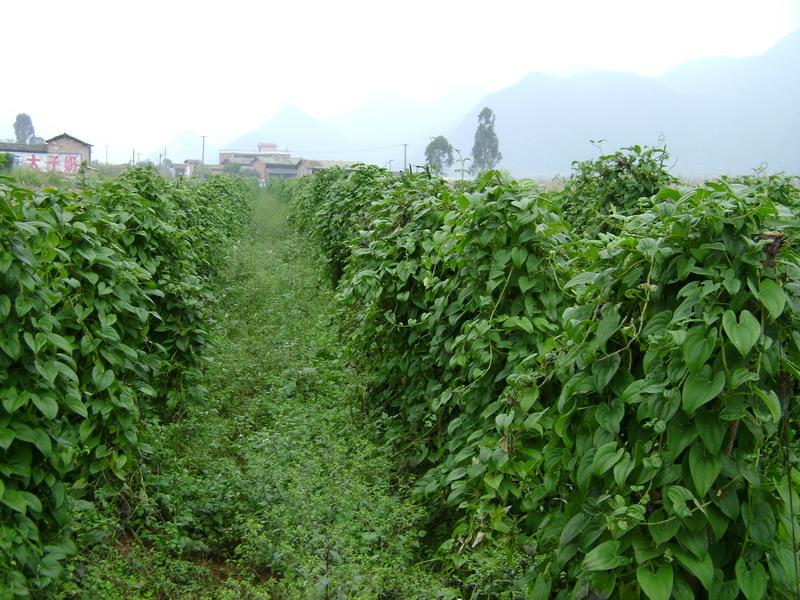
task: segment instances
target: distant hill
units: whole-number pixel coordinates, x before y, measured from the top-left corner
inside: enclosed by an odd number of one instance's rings
[[[365,160],[383,165],[387,160],[393,160],[393,168],[401,167],[402,158],[402,144],[409,144],[409,160],[421,161],[425,147],[432,137],[443,134],[457,125],[474,104],[484,95],[477,87],[462,87],[453,89],[433,102],[421,102],[412,98],[389,94],[373,97],[357,108],[328,118],[325,123],[350,139],[360,148],[366,149],[359,153]]]
[[[499,166],[518,176],[548,176],[569,174],[572,161],[594,157],[598,152],[589,140],[603,140],[602,149],[609,151],[628,144],[655,145],[663,138],[671,154],[675,174],[691,176],[749,172],[765,162],[769,170],[800,171],[800,31],[796,31],[759,57],[703,59],[682,65],[661,76],[653,78],[618,72],[589,72],[561,78],[532,72],[512,86],[482,97],[476,88],[457,89],[434,102],[426,103],[393,94],[376,97],[354,109],[319,121],[294,106],[285,106],[257,128],[222,147],[255,148],[259,142],[273,142],[299,157],[370,162],[400,168],[403,161],[403,144],[408,144],[408,162],[415,165],[424,161],[424,148],[432,137],[443,134],[466,156],[470,155],[479,111],[487,105],[496,113],[496,127],[503,159]],[[167,145],[168,156],[173,160],[200,158],[200,136],[186,132]],[[217,162],[218,144],[212,138],[206,148],[206,162]]]
[[[293,156],[299,156],[317,159],[334,159],[341,158],[341,154],[353,147],[352,142],[346,137],[294,106],[288,105],[282,108],[270,118],[255,129],[226,145],[226,147],[238,149],[255,149],[260,142],[276,143],[280,148],[288,147]]]
[[[679,67],[660,77],[649,78],[627,73],[598,72],[563,78],[532,74],[507,89],[488,95],[448,135],[455,146],[470,151],[479,110],[488,105],[496,114],[496,129],[504,159],[499,166],[521,176],[546,176],[569,173],[572,160],[588,158],[598,153],[588,141],[604,139],[604,150],[632,144],[657,144],[662,134],[675,162],[674,172],[689,175],[747,172],[765,162],[769,169],[800,172],[800,30],[788,36],[766,54],[758,57],[699,60]]]
[[[225,146],[239,148],[251,148],[260,142],[274,142],[280,147],[288,147],[293,156],[317,159],[336,159],[366,162],[383,165],[392,160],[392,168],[402,168],[403,150],[402,144],[407,143],[412,151],[421,154],[430,137],[443,133],[458,123],[469,108],[481,95],[476,89],[468,88],[454,91],[433,103],[424,103],[400,96],[388,95],[375,97],[355,109],[334,115],[324,120],[317,120],[294,106],[285,106],[259,127]]]

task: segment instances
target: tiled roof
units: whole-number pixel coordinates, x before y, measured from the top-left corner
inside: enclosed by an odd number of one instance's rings
[[[22,152],[47,153],[47,144],[30,144],[8,143],[0,142],[0,152]]]
[[[256,160],[250,157],[236,156],[231,156],[229,157],[225,157],[222,162],[223,164],[227,163],[232,164],[245,165],[249,165]]]
[[[46,140],[48,143],[63,137],[69,138],[82,144],[91,147],[92,145],[66,133],[62,133],[54,137],[47,140]]]

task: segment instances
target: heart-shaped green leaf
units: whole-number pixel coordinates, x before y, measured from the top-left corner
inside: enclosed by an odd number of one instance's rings
[[[720,420],[718,416],[708,411],[701,411],[695,415],[695,427],[707,449],[713,454],[719,454],[723,442],[729,425]]]
[[[603,571],[613,569],[628,562],[627,559],[618,554],[620,543],[619,541],[611,540],[600,544],[587,553],[583,562],[583,569],[587,571]]]
[[[635,466],[635,463],[629,453],[625,452],[621,458],[614,467],[613,473],[615,482],[619,485],[623,486],[627,478],[633,470]]]
[[[536,283],[536,279],[534,277],[524,276],[524,275],[519,278],[518,282],[521,292],[525,293],[533,287]]]
[[[598,324],[594,343],[603,350],[607,341],[619,328],[620,324],[620,318],[618,305],[606,304],[601,310],[601,319]]]
[[[597,392],[602,392],[617,372],[621,362],[621,358],[620,354],[613,354],[596,361],[592,366],[593,381]]]
[[[756,394],[762,401],[768,409],[775,423],[779,422],[782,415],[782,409],[780,401],[776,394],[773,390],[765,391],[760,388],[754,386]]]
[[[777,319],[782,313],[785,307],[786,299],[785,291],[773,280],[768,279],[761,282],[758,292],[759,299],[765,307],[773,319]]]
[[[607,403],[602,403],[598,405],[595,414],[595,418],[599,425],[608,432],[616,434],[620,429],[620,423],[624,415],[625,410],[623,402],[617,398],[609,404]]]
[[[503,479],[503,473],[496,473],[494,474],[486,474],[484,477],[484,483],[489,487],[495,490],[499,489]]]
[[[672,591],[673,579],[673,570],[671,564],[663,564],[653,573],[650,569],[645,566],[640,566],[637,570],[636,574],[639,584],[644,592],[650,600],[669,600]]]
[[[533,387],[526,390],[519,395],[518,399],[519,405],[523,412],[527,413],[533,404],[535,403],[539,396],[539,388]]]
[[[511,250],[511,256],[515,267],[520,268],[523,264],[527,258],[528,254],[527,249],[520,247],[516,247]]]
[[[16,359],[20,356],[21,350],[21,346],[16,332],[13,332],[4,336],[0,341],[0,347],[11,359]]]
[[[7,450],[13,440],[15,435],[13,430],[4,428],[0,428],[0,449]]]
[[[714,571],[714,567],[710,554],[705,554],[702,558],[698,558],[676,545],[671,546],[675,556],[682,565],[692,574],[698,579],[706,590],[710,589],[713,582]]]
[[[23,294],[16,295],[15,304],[15,311],[18,317],[22,317],[26,314],[32,309],[33,305],[31,298]]]
[[[736,581],[729,580],[724,582],[716,581],[715,582],[709,594],[709,598],[713,598],[716,600],[736,600],[739,596],[739,587]]]
[[[717,396],[723,390],[725,383],[725,374],[721,371],[716,373],[712,380],[708,376],[710,369],[706,369],[699,373],[689,375],[684,384],[682,394],[682,405],[684,410],[687,414],[691,415],[701,406],[705,404]]]
[[[721,461],[718,455],[712,454],[708,451],[704,444],[696,443],[691,448],[689,454],[689,465],[691,474],[698,494],[701,498],[706,495],[719,475],[721,468]]]
[[[705,327],[701,326],[695,326],[687,332],[682,348],[684,361],[690,373],[695,373],[701,369],[711,355],[716,345],[717,337],[716,329],[711,329],[708,333]]]
[[[674,514],[680,517],[687,517],[691,516],[692,509],[697,505],[697,501],[692,493],[684,486],[674,485],[667,488],[666,494],[670,502],[668,506]]]
[[[743,310],[740,315],[738,323],[732,310],[727,310],[723,315],[722,323],[725,333],[742,356],[746,357],[761,335],[761,326],[758,320],[747,310]]]
[[[753,569],[747,569],[744,559],[740,557],[737,561],[735,567],[736,580],[742,592],[747,600],[760,600],[765,596],[767,589],[767,576],[763,565],[759,562]]]
[[[462,478],[466,475],[466,468],[460,467],[455,469],[449,473],[446,479],[446,483],[450,483],[454,481],[458,480]]]
[[[617,441],[611,441],[598,448],[596,453],[593,458],[592,467],[592,473],[597,476],[601,475],[607,471],[617,463],[624,454],[624,448],[617,448]]]
[[[34,404],[47,419],[54,419],[58,412],[58,404],[53,398],[45,395],[31,394],[30,398]]]
[[[56,362],[52,360],[44,362],[37,361],[35,363],[36,370],[47,382],[52,387],[59,372]]]
[[[4,494],[0,501],[1,502],[10,508],[24,515],[26,513],[27,505],[21,492],[11,489],[6,489]]]
[[[104,369],[97,364],[92,371],[92,378],[98,392],[107,389],[113,382],[115,378],[113,371]]]
[[[680,521],[676,518],[668,519],[666,512],[661,509],[658,509],[652,513],[648,526],[651,536],[657,545],[661,545],[675,536],[681,525]]]
[[[64,398],[64,403],[69,409],[85,418],[88,418],[88,412],[86,406],[82,403],[80,392],[77,388],[70,388],[67,392]]]

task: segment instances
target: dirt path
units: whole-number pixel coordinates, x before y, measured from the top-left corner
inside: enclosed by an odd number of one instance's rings
[[[258,201],[250,234],[232,251],[224,293],[213,332],[214,347],[207,373],[208,401],[188,408],[180,421],[150,430],[152,451],[141,473],[143,487],[130,506],[129,534],[111,550],[100,544],[83,567],[78,593],[107,597],[322,598],[455,598],[417,564],[419,509],[407,499],[402,482],[398,483],[389,448],[378,443],[375,426],[358,411],[358,380],[343,364],[333,322],[334,298],[321,278],[308,246],[287,227],[285,206],[266,194]]]

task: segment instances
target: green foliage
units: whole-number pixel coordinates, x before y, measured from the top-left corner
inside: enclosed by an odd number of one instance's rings
[[[347,175],[342,168],[325,169],[314,177],[298,179],[296,184],[290,183],[272,189],[293,190],[294,221],[299,229],[312,235],[322,250],[329,274],[334,283],[339,279],[347,261],[353,241],[361,235],[361,230],[369,221],[368,207],[373,200],[379,197],[385,183],[393,179],[387,170],[373,166],[361,165],[352,175]]]
[[[319,268],[304,240],[285,227],[286,207],[265,194],[255,205],[253,226],[231,250],[220,280],[225,282],[224,301],[216,306],[208,363],[202,379],[209,392],[201,401],[187,405],[182,419],[149,427],[141,438],[150,447],[140,467],[141,485],[112,504],[96,500],[97,510],[82,513],[80,542],[84,553],[69,564],[70,578],[61,590],[64,597],[329,598],[451,598],[455,597],[418,565],[421,508],[406,498],[407,485],[392,465],[392,448],[375,439],[376,424],[359,416],[358,378],[342,364],[340,345],[330,319],[334,299],[331,291],[320,284]]]
[[[499,150],[499,144],[497,136],[494,129],[495,123],[495,116],[492,110],[488,107],[484,107],[478,117],[478,126],[475,133],[472,151],[472,172],[480,174],[495,168],[502,158],[502,155]]]
[[[85,498],[90,500],[93,488],[123,482],[139,458],[138,440],[143,412],[162,416],[188,396],[206,337],[202,325],[210,298],[208,286],[225,242],[237,233],[248,211],[245,190],[238,182],[220,180],[195,188],[170,186],[149,170],[131,170],[117,181],[87,184],[78,191],[49,190],[40,194],[0,177],[0,400],[0,581],[14,595],[46,587],[60,575],[60,561],[75,548],[70,538],[71,511]]]
[[[680,191],[660,166],[664,150],[633,148],[579,166],[565,194],[543,192],[532,183],[508,180],[494,171],[484,174],[473,191],[457,192],[441,181],[418,176],[370,181],[368,204],[337,195],[350,193],[357,174],[333,186],[304,182],[295,220],[316,228],[308,213],[324,214],[334,206],[354,207],[360,234],[343,237],[337,260],[346,257],[338,288],[343,306],[343,331],[354,360],[367,377],[368,399],[388,418],[387,435],[409,450],[409,465],[420,474],[414,489],[431,507],[430,541],[439,544],[438,557],[469,594],[496,597],[568,598],[701,597],[791,598],[796,596],[797,484],[797,382],[800,378],[800,272],[799,190],[781,180],[716,181]],[[493,577],[507,582],[499,591],[476,574],[492,565]],[[506,574],[493,562],[506,549]],[[599,224],[597,216],[614,214],[614,221]]]
[[[664,164],[669,156],[665,148],[651,148],[638,145],[621,149],[611,154],[602,155],[596,159],[573,163],[573,174],[567,181],[562,196],[562,212],[575,230],[593,235],[603,231],[615,231],[618,226],[619,218],[636,211],[638,201],[643,198],[649,198],[665,187],[676,184],[677,180],[666,171]]]
[[[18,184],[24,187],[37,189],[50,188],[66,188],[74,185],[74,178],[65,176],[59,173],[50,171],[44,172],[24,166],[18,167],[12,167],[8,175],[14,179]]]
[[[31,117],[25,113],[21,113],[16,116],[14,124],[14,130],[17,144],[26,144],[31,143],[31,138],[35,137],[35,132]]]
[[[9,153],[0,153],[0,172],[10,171],[13,166],[14,162],[13,155]]]
[[[425,152],[426,162],[435,173],[441,173],[453,165],[454,159],[454,149],[445,137],[440,135],[431,139],[431,141],[426,147]]]
[[[765,194],[771,201],[780,204],[790,206],[795,202],[798,186],[800,186],[800,178],[792,176],[788,176],[782,173],[772,174],[766,174],[761,170],[756,170],[753,175],[730,177],[723,177],[722,180],[733,184],[740,184],[751,188],[761,194]]]

